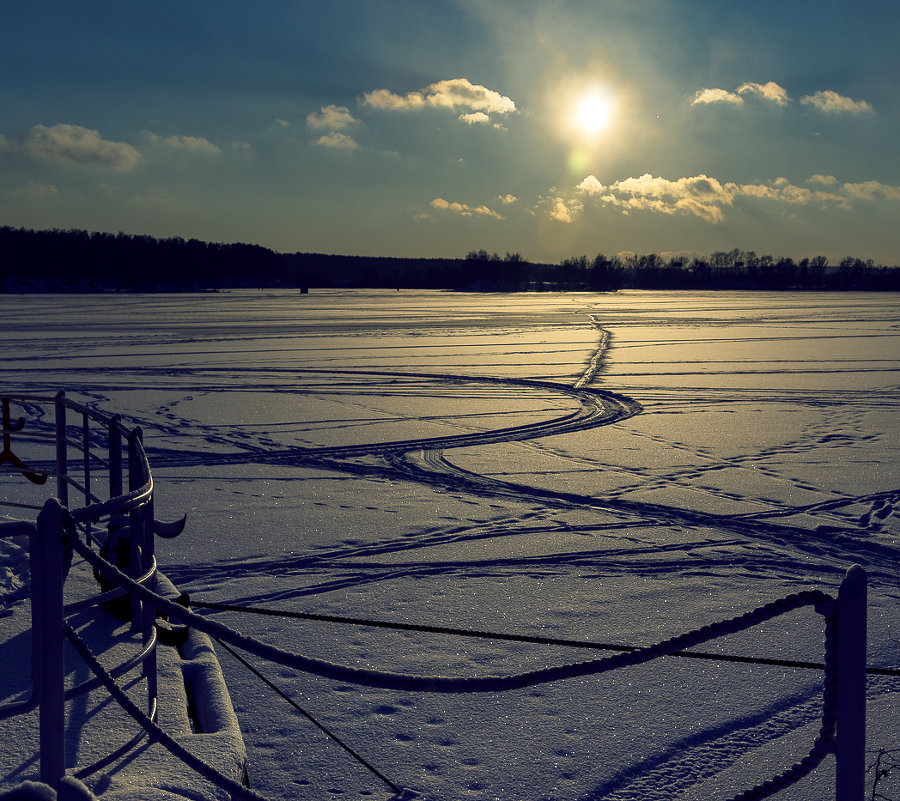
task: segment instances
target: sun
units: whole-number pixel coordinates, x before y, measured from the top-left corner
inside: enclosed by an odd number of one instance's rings
[[[592,89],[582,96],[578,102],[575,111],[575,122],[578,128],[584,133],[591,136],[598,134],[609,125],[612,115],[613,106],[612,101],[608,94],[598,89]]]

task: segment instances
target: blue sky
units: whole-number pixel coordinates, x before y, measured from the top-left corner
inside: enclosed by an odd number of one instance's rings
[[[900,5],[892,0],[726,3],[709,0],[478,0],[283,2],[18,2],[4,2],[0,49],[0,224],[41,228],[75,228],[263,244],[277,250],[378,255],[459,257],[480,248],[553,262],[570,255],[625,252],[700,253],[738,248],[779,255],[871,258],[880,263],[900,265]]]

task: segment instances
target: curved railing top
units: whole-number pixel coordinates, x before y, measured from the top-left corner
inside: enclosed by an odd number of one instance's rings
[[[12,433],[22,440],[56,439],[56,468],[51,471],[41,471],[42,479],[55,474],[57,481],[57,493],[77,523],[89,523],[126,513],[149,502],[153,494],[153,480],[142,440],[142,429],[138,426],[128,427],[118,414],[110,415],[69,398],[61,391],[52,396],[22,393],[0,393],[3,409],[3,454],[17,471],[33,476],[38,471],[28,471],[12,452],[10,446]],[[11,403],[55,407],[55,433],[22,432],[25,418],[21,416],[14,427],[11,421],[9,407]],[[98,464],[108,472],[110,496],[104,501],[91,494],[90,480],[92,463]],[[101,458],[92,447],[90,427],[92,421],[106,432],[108,454]],[[81,453],[81,482],[69,470],[68,449],[73,448]],[[67,411],[81,416],[80,432],[70,431],[66,418]],[[85,502],[81,504],[68,504],[68,491],[70,487],[82,493]],[[128,490],[124,488],[122,469],[123,450],[128,456]]]

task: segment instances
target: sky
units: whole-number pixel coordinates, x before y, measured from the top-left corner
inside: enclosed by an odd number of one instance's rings
[[[835,263],[846,255],[900,265],[900,5],[893,0],[805,0],[726,3],[705,0],[346,0],[248,3],[244,0],[136,3],[3,0],[0,34],[0,225],[91,230],[262,244],[277,251],[454,258],[479,249],[553,262],[570,256],[625,253],[704,254],[733,248],[800,258],[822,254]]]

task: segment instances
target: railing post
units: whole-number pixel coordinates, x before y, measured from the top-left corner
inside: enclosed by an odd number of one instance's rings
[[[862,801],[865,794],[866,683],[867,575],[861,566],[855,564],[848,571],[840,587],[837,600],[838,618],[837,673],[836,797],[836,801]]]
[[[65,395],[63,391],[59,391],[55,397],[56,458],[57,482],[57,493],[60,503],[64,506],[68,506],[67,445],[67,429]]]
[[[51,498],[45,504],[37,519],[38,536],[35,546],[40,554],[39,563],[41,593],[40,606],[40,635],[37,639],[40,645],[38,688],[40,693],[39,700],[40,780],[56,789],[65,773],[64,721],[63,598],[63,519],[64,509],[57,500]]]
[[[115,415],[108,424],[109,472],[109,498],[120,497],[123,493],[122,441],[119,425],[121,419],[119,415]]]
[[[140,575],[152,564],[154,553],[153,508],[153,498],[152,493],[146,503],[130,512],[131,545],[132,561],[136,570],[134,576]],[[138,426],[129,435],[129,489],[134,490],[144,485],[151,478],[145,467],[145,456],[143,450],[142,429]],[[132,630],[140,629],[144,646],[149,642],[156,619],[156,610],[149,604],[141,602],[132,594]],[[158,693],[156,652],[152,651],[143,662],[143,675],[147,681],[148,699],[148,707],[152,709]]]
[[[154,549],[155,543],[154,526],[153,495],[143,509],[145,524],[143,528],[145,536],[143,546],[144,563],[148,569],[154,559]],[[143,662],[143,674],[147,682],[148,698],[151,704],[157,697],[158,693],[157,670],[157,655],[154,649]],[[142,632],[142,641],[146,645],[150,638],[155,626],[157,610],[150,604],[144,602],[143,607]]]
[[[2,400],[2,434],[3,450],[7,451],[11,449],[10,440],[11,423],[10,418],[10,402],[8,398],[4,397]]]
[[[90,432],[90,422],[87,413],[82,413],[82,434],[83,456],[83,483],[85,490],[84,506],[93,503],[91,496],[91,473]]]
[[[142,574],[144,566],[144,532],[143,509],[134,507],[129,514],[129,527],[130,531],[129,540],[130,557],[128,573],[135,579]],[[142,477],[143,472],[139,453],[138,444],[142,438],[142,431],[141,427],[137,427],[128,435],[128,456],[129,492],[139,488],[145,483]],[[130,593],[131,607],[131,618],[132,630],[138,630],[142,628],[143,617],[142,610],[142,604],[137,595]]]

